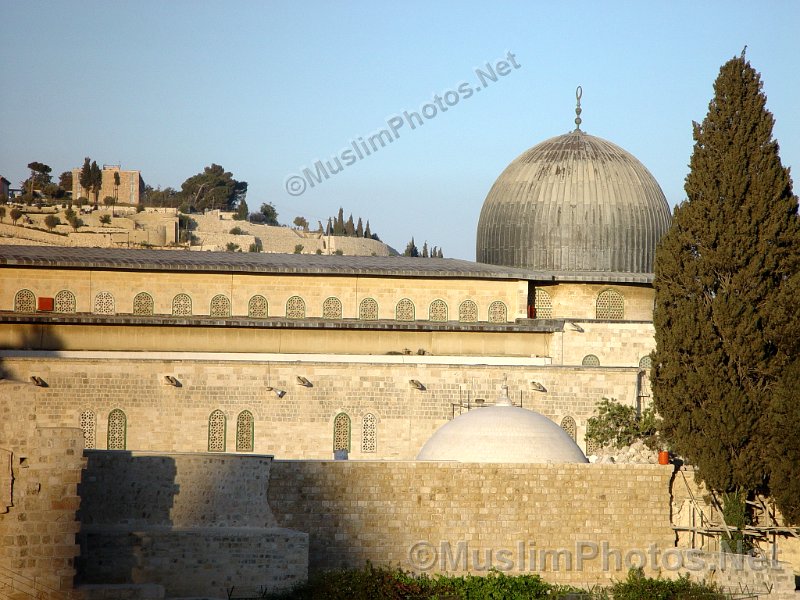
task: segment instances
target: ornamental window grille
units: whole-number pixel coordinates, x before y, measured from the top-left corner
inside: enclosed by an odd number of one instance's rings
[[[140,292],[134,297],[133,304],[133,315],[149,316],[154,314],[154,301],[151,295],[145,292]]]
[[[596,318],[601,319],[605,319],[620,320],[624,318],[624,298],[619,292],[609,289],[602,292],[598,295],[596,303]]]
[[[54,311],[58,313],[76,313],[76,302],[74,294],[67,290],[62,290],[57,293],[54,299]]]
[[[290,319],[301,319],[305,318],[305,302],[300,296],[292,296],[287,300],[286,307],[286,317]]]
[[[225,452],[226,444],[226,418],[222,410],[215,410],[210,415],[208,421],[208,452]]]
[[[560,427],[575,441],[577,438],[577,428],[575,420],[570,416],[566,416],[562,419]]]
[[[323,303],[323,319],[342,319],[342,303],[337,297],[328,297]]]
[[[415,318],[415,307],[412,301],[407,298],[403,298],[396,304],[396,320],[401,321],[413,321]]]
[[[189,295],[184,293],[180,293],[173,298],[172,305],[172,316],[192,316],[192,301]]]
[[[248,301],[248,316],[251,318],[268,318],[268,303],[266,298],[261,295],[255,295]]]
[[[114,314],[115,310],[114,303],[114,298],[110,292],[104,291],[96,294],[94,301],[94,314]]]
[[[586,456],[596,455],[601,447],[598,443],[592,440],[586,440]]]
[[[376,432],[377,418],[372,414],[368,414],[364,416],[362,428],[362,447],[361,449],[363,453],[376,453]]]
[[[429,310],[429,321],[437,321],[439,322],[448,320],[448,308],[446,303],[442,299],[438,299],[433,301],[430,305]]]
[[[25,289],[19,291],[15,294],[14,303],[14,312],[31,313],[36,312],[36,298],[32,291]]]
[[[545,319],[552,318],[553,314],[552,309],[552,299],[548,292],[538,288],[535,291],[534,303],[536,314],[536,318]]]
[[[582,366],[599,367],[600,363],[599,359],[596,355],[590,354],[583,357],[582,362]]]
[[[210,304],[210,316],[215,317],[231,317],[231,302],[224,294],[218,294],[213,297]]]
[[[459,322],[466,322],[470,323],[478,321],[478,308],[476,303],[471,300],[464,300],[459,307]]]
[[[503,302],[499,301],[495,301],[490,304],[489,308],[488,315],[489,322],[496,323],[503,323],[507,321],[507,310],[506,306]]]
[[[333,445],[334,452],[340,450],[350,451],[351,423],[350,417],[345,413],[338,413],[334,420]]]
[[[107,450],[126,450],[126,439],[127,419],[125,413],[119,409],[114,409],[109,414],[108,420],[107,441]]]
[[[359,308],[359,320],[378,320],[378,302],[371,298],[366,298],[361,301]]]
[[[639,362],[639,368],[641,369],[645,369],[650,370],[652,366],[652,360],[651,356],[647,355],[641,358]]]
[[[84,448],[93,449],[96,447],[96,417],[94,412],[88,410],[80,413],[79,419],[80,427],[82,431],[84,440]]]
[[[254,452],[254,421],[252,412],[245,410],[240,412],[237,418],[236,439],[236,452]]]

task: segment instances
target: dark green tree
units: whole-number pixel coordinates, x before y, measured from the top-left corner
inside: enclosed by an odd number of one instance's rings
[[[27,166],[31,173],[30,177],[22,183],[23,190],[27,189],[28,193],[32,195],[35,190],[43,190],[45,186],[51,183],[51,178],[50,174],[52,170],[49,166],[43,163],[34,161],[28,164]]]
[[[247,190],[247,182],[241,182],[234,179],[232,173],[226,172],[222,166],[215,164],[204,168],[204,171],[189,178],[182,184],[181,189],[182,201],[199,211],[209,209],[232,210],[240,201],[244,200]]]
[[[99,194],[102,188],[102,171],[97,164],[96,161],[92,161],[90,168],[90,184],[91,190],[94,195],[94,202],[96,206],[99,198]]]
[[[112,220],[112,219],[111,215],[105,214],[100,216],[99,220],[100,222],[103,226],[111,224]]]
[[[326,231],[326,235],[330,236],[333,232],[333,225],[332,220],[330,217],[328,220]]]
[[[776,395],[792,362],[800,353],[797,296],[800,285],[800,227],[789,172],[781,165],[777,142],[772,138],[773,118],[767,108],[760,77],[743,55],[724,64],[714,85],[715,94],[703,123],[694,125],[694,147],[685,184],[687,199],[675,209],[672,225],[658,246],[655,263],[655,305],[654,318],[656,345],[652,374],[655,406],[664,420],[662,434],[679,454],[698,467],[699,475],[713,491],[748,494],[772,491],[781,509],[792,515],[791,505],[787,507],[785,489],[800,479],[800,460],[789,465],[784,458],[785,431],[800,431],[797,411],[783,411],[784,417],[794,419],[782,430],[775,426]],[[791,406],[800,403],[800,388],[796,381],[783,389]],[[776,464],[788,470],[771,480],[771,474],[779,472]]]
[[[273,204],[271,203],[263,203],[260,208],[260,212],[263,217],[263,223],[267,225],[275,226],[279,226],[278,218],[278,214]]]
[[[79,174],[79,183],[87,197],[91,191],[92,182],[91,161],[89,157],[86,157],[83,165]]]
[[[307,219],[301,216],[299,216],[294,219],[293,223],[295,226],[303,229],[303,231],[308,231],[309,229],[309,225]]]
[[[340,207],[338,214],[335,220],[334,219],[333,234],[335,236],[339,236],[344,235],[344,224],[343,209],[344,208]]]
[[[419,251],[416,245],[413,236],[411,240],[407,245],[403,253],[403,256],[414,257],[419,257]]]
[[[369,220],[367,220],[366,225],[364,231],[364,237],[367,238],[372,238],[372,234],[370,230],[370,227]]]
[[[354,222],[352,214],[350,214],[348,219],[345,223],[344,228],[344,234],[351,237],[355,236],[356,231]]]
[[[73,175],[71,171],[63,171],[59,176],[59,187],[65,192],[72,192],[73,184]]]
[[[11,209],[10,214],[10,218],[11,218],[14,225],[16,225],[17,221],[23,216],[23,212],[18,208],[17,209],[16,207]]]
[[[57,215],[50,214],[45,217],[44,222],[47,228],[52,231],[54,228],[60,224],[60,219]]]
[[[363,238],[364,236],[364,228],[363,226],[361,217],[359,217],[358,220],[356,228],[356,237]]]
[[[113,181],[114,179],[114,194],[115,204],[117,200],[118,202],[118,192],[121,181],[120,179],[120,175],[119,171],[115,171],[114,174]]]
[[[237,220],[248,220],[249,210],[248,205],[244,199],[239,201],[234,219]]]

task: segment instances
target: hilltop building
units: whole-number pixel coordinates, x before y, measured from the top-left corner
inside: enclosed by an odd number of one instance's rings
[[[122,170],[119,165],[102,165],[102,183],[98,198],[101,203],[105,197],[112,197],[119,203],[135,205],[140,204],[146,186],[139,170]],[[72,198],[76,200],[81,197],[93,199],[91,192],[83,188],[80,183],[81,168],[73,168],[72,173],[73,186],[72,191]],[[119,174],[119,185],[116,184],[115,174]]]

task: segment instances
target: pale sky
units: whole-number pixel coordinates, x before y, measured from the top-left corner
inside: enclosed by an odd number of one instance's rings
[[[272,201],[283,224],[302,214],[314,225],[339,211],[369,218],[373,232],[401,252],[409,238],[443,247],[445,256],[475,260],[475,228],[484,198],[503,168],[528,147],[574,129],[575,87],[582,85],[582,130],[616,143],[638,157],[659,182],[671,206],[681,201],[692,144],[692,121],[704,118],[720,66],[747,45],[747,57],[762,76],[784,165],[800,165],[800,41],[800,2],[615,2],[425,3],[140,1],[27,2],[0,0],[3,18],[0,72],[4,76],[0,104],[0,173],[18,186],[32,160],[49,164],[55,174],[81,165],[84,157],[141,171],[146,184],[179,188],[186,178],[215,162],[249,184],[247,201],[251,210]],[[393,140],[368,156],[349,155],[353,162],[298,196],[286,192],[287,178],[341,153],[392,123],[397,127]],[[514,63],[474,93],[481,81],[475,70],[507,60],[510,51]],[[424,114],[421,126],[404,112]]]

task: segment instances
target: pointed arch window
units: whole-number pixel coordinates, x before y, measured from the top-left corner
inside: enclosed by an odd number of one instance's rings
[[[54,312],[61,313],[76,313],[76,300],[74,294],[68,290],[61,290],[56,295],[54,299]]]
[[[378,302],[372,298],[366,298],[361,301],[359,308],[359,320],[378,320]]]
[[[114,409],[109,413],[107,435],[107,450],[126,450],[127,419],[126,414],[120,409]]]
[[[149,316],[154,314],[154,301],[151,295],[145,292],[140,292],[134,297],[133,304],[133,315]]]
[[[172,305],[172,316],[192,316],[192,301],[189,295],[184,293],[180,293],[173,298]]]
[[[562,419],[560,427],[575,441],[577,438],[577,426],[575,420],[570,416],[566,416]]]
[[[489,323],[503,323],[507,322],[507,307],[502,301],[494,301],[489,305],[488,316]]]
[[[224,294],[218,294],[213,297],[211,301],[209,314],[213,317],[231,317],[231,302]]]
[[[345,413],[338,413],[334,419],[333,448],[334,452],[338,450],[350,451],[351,433],[351,421],[349,416]]]
[[[287,300],[286,307],[286,317],[290,319],[305,319],[305,302],[300,296],[292,296]]]
[[[225,452],[226,446],[226,417],[222,410],[215,410],[209,415],[208,424],[208,452]]]
[[[254,419],[252,413],[247,410],[240,412],[237,418],[236,441],[236,452],[254,452]]]
[[[31,313],[36,312],[36,298],[32,291],[25,289],[19,291],[15,294],[14,303],[14,312]]]
[[[255,295],[248,301],[248,316],[251,318],[268,318],[268,303],[266,298],[262,295]]]
[[[471,300],[464,300],[459,307],[459,322],[473,323],[478,321],[478,308],[476,303]]]
[[[396,321],[413,321],[415,318],[415,307],[412,301],[407,298],[403,298],[396,304]]]
[[[448,320],[448,308],[446,303],[440,299],[432,301],[429,308],[429,320],[432,321],[442,322]]]
[[[328,297],[323,303],[323,319],[342,319],[342,303],[337,297]]]
[[[111,315],[115,313],[115,308],[113,295],[109,292],[105,291],[96,294],[94,301],[94,314],[100,314]]]

